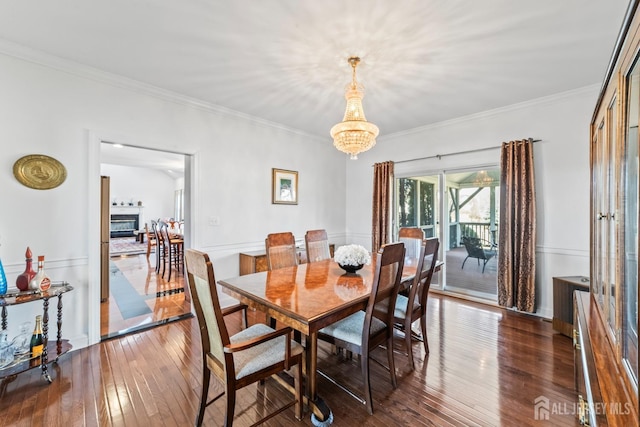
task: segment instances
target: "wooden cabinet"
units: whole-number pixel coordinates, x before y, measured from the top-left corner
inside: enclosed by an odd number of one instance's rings
[[[568,276],[564,277],[553,277],[553,318],[552,323],[554,329],[569,337],[572,337],[574,314],[574,291],[578,290],[583,291],[589,291],[589,278],[582,276]]]
[[[239,254],[239,272],[240,276],[268,270],[266,255],[266,251],[263,250],[259,251],[244,252]]]
[[[265,250],[259,250],[257,251],[253,251],[243,252],[239,254],[239,275],[245,275],[268,270],[268,268]],[[306,249],[303,247],[297,247],[298,260],[299,264],[307,262]],[[329,246],[331,257],[333,257],[335,245],[330,242]]]
[[[638,125],[640,121],[640,14],[638,10],[639,0],[632,0],[630,4],[607,71],[603,88],[598,98],[590,127],[591,194],[590,231],[591,242],[590,259],[590,293],[586,295],[576,292],[576,313],[574,321],[576,384],[579,400],[584,400],[585,421],[592,425],[640,425],[638,397],[638,178],[639,173],[638,138]]]
[[[591,298],[588,292],[575,292],[575,319],[576,331],[574,335],[574,353],[577,400],[577,413],[580,423],[591,426],[615,426],[626,427],[638,424],[638,416],[632,402],[627,393],[622,367],[617,361],[613,348],[607,343],[608,335],[596,306],[591,304]]]

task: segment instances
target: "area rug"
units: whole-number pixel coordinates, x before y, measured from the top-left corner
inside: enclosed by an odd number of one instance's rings
[[[147,249],[147,242],[140,243],[133,237],[124,237],[122,238],[114,238],[110,239],[109,244],[110,255],[114,256],[126,254],[130,255],[146,253]],[[152,248],[152,252],[155,250]]]
[[[123,319],[127,319],[152,313],[150,307],[145,303],[145,299],[140,295],[114,263],[110,260],[110,275],[109,280],[110,292],[114,299],[122,315]]]

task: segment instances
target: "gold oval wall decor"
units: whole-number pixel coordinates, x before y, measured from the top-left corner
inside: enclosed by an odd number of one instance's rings
[[[62,184],[66,178],[66,168],[57,160],[51,157],[44,155],[28,155],[19,159],[14,163],[13,170],[14,175],[19,182],[30,188],[42,190],[52,189]]]

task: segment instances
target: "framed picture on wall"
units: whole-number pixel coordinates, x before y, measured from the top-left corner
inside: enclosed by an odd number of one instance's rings
[[[298,171],[285,170],[273,168],[272,171],[272,204],[291,204],[295,205],[298,204]]]

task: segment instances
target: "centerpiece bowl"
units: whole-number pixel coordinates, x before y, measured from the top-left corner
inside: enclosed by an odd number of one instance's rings
[[[340,267],[348,273],[354,273],[359,270],[363,268],[364,264],[354,265],[349,265],[339,264]]]
[[[346,245],[338,248],[334,254],[334,261],[345,271],[352,274],[361,269],[366,264],[370,263],[371,260],[369,252],[363,247],[359,245]]]

